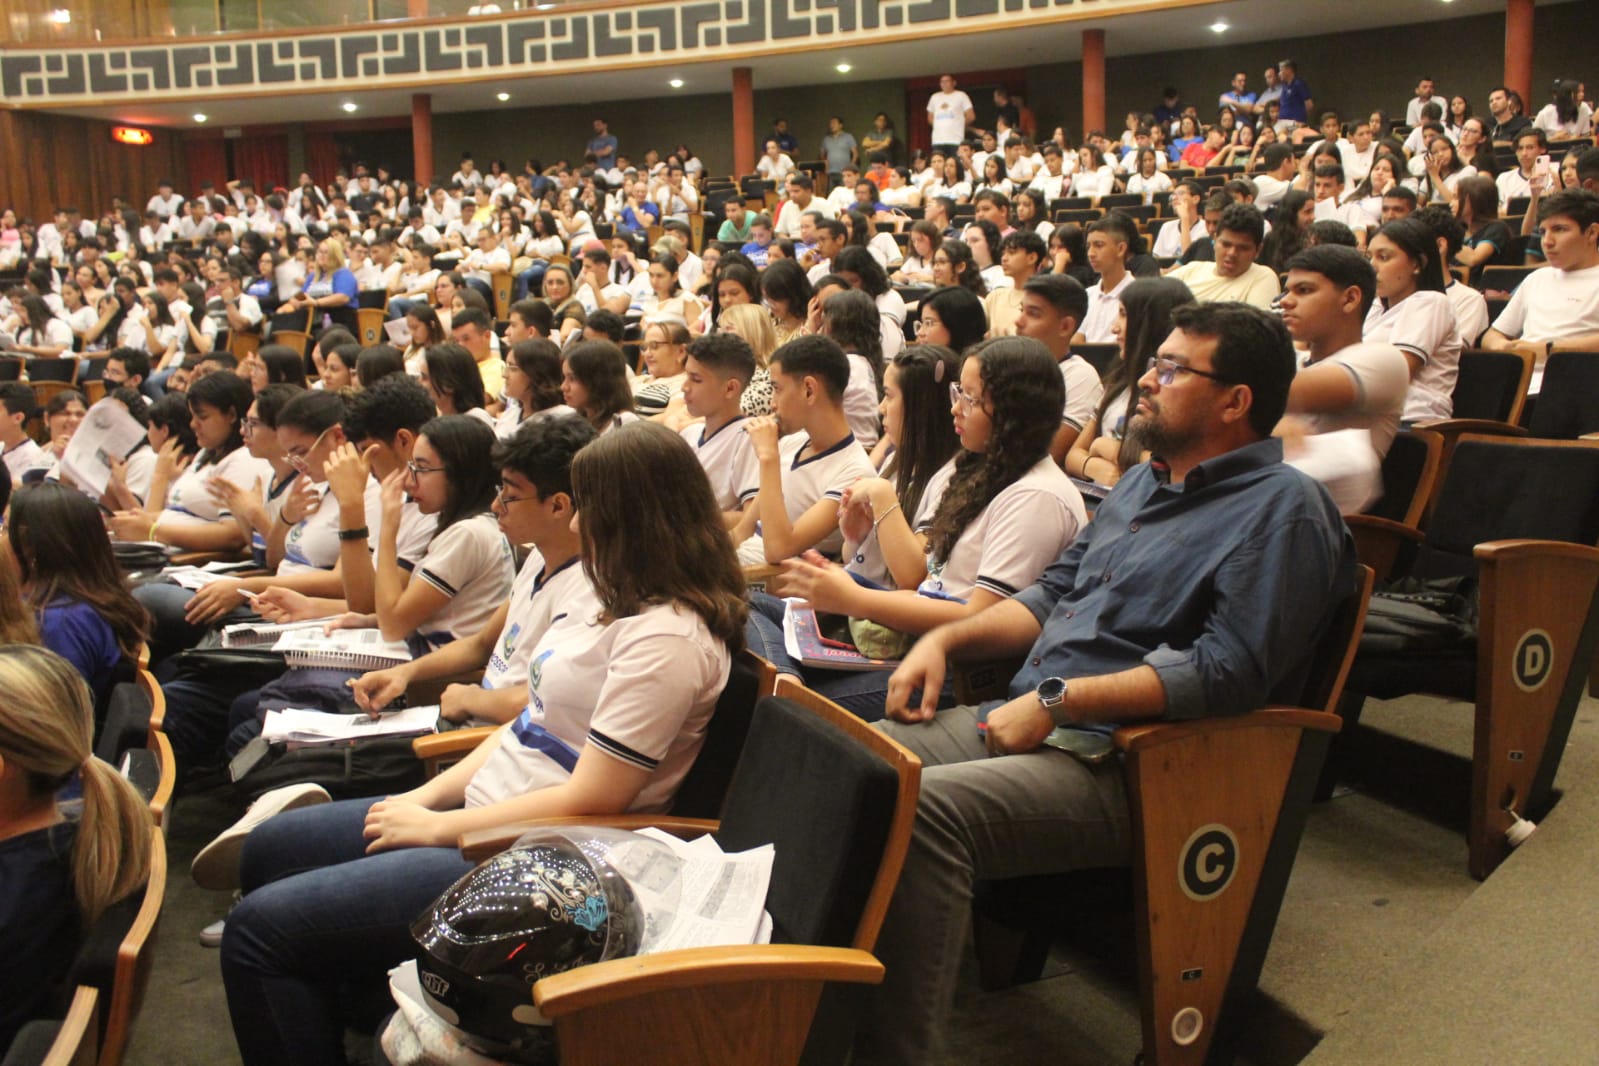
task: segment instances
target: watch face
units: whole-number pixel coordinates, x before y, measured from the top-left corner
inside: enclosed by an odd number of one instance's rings
[[[1042,702],[1051,703],[1060,701],[1064,696],[1066,689],[1066,682],[1059,678],[1049,678],[1040,683],[1037,689],[1037,694]]]

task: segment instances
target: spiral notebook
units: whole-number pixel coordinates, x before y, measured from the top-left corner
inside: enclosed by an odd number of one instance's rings
[[[285,633],[272,648],[282,654],[290,668],[324,668],[358,670],[379,670],[412,660],[413,656],[405,641],[385,641],[378,629],[337,630],[325,636],[319,629],[303,629]]]
[[[286,623],[247,622],[224,626],[221,641],[222,647],[233,649],[266,646],[275,649],[276,644],[287,634],[301,631],[320,632],[333,617],[329,616],[305,621]]]

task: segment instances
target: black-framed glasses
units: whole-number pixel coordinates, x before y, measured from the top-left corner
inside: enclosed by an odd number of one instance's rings
[[[1146,373],[1151,371],[1155,373],[1157,382],[1164,387],[1173,384],[1178,373],[1190,373],[1220,383],[1227,383],[1227,379],[1215,372],[1200,370],[1166,357],[1157,356],[1150,359],[1146,366]]]
[[[537,500],[536,496],[510,496],[506,495],[507,486],[501,484],[498,489],[494,498],[497,503],[506,508],[515,503],[530,500]]]
[[[405,467],[411,477],[418,478],[424,475],[444,472],[445,468],[441,466],[433,467],[419,465],[414,459],[405,463]]]

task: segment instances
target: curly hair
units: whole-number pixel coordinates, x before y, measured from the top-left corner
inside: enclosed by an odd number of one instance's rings
[[[946,560],[964,530],[1003,490],[1018,480],[1045,456],[1058,429],[1065,400],[1065,388],[1059,365],[1047,348],[1034,339],[1016,336],[995,338],[971,350],[967,358],[979,360],[984,402],[993,423],[985,452],[964,451],[958,456],[952,479],[934,515],[928,538],[928,552],[935,560]]]

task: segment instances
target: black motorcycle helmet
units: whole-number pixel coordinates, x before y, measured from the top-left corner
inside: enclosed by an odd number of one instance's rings
[[[534,842],[523,842],[481,864],[450,887],[410,927],[419,948],[419,978],[428,1006],[448,1023],[482,1043],[478,1049],[490,1054],[533,1049],[549,1042],[547,1024],[533,1005],[532,985],[544,977],[580,966],[637,953],[645,931],[645,915],[630,885],[597,853],[556,832]]]

